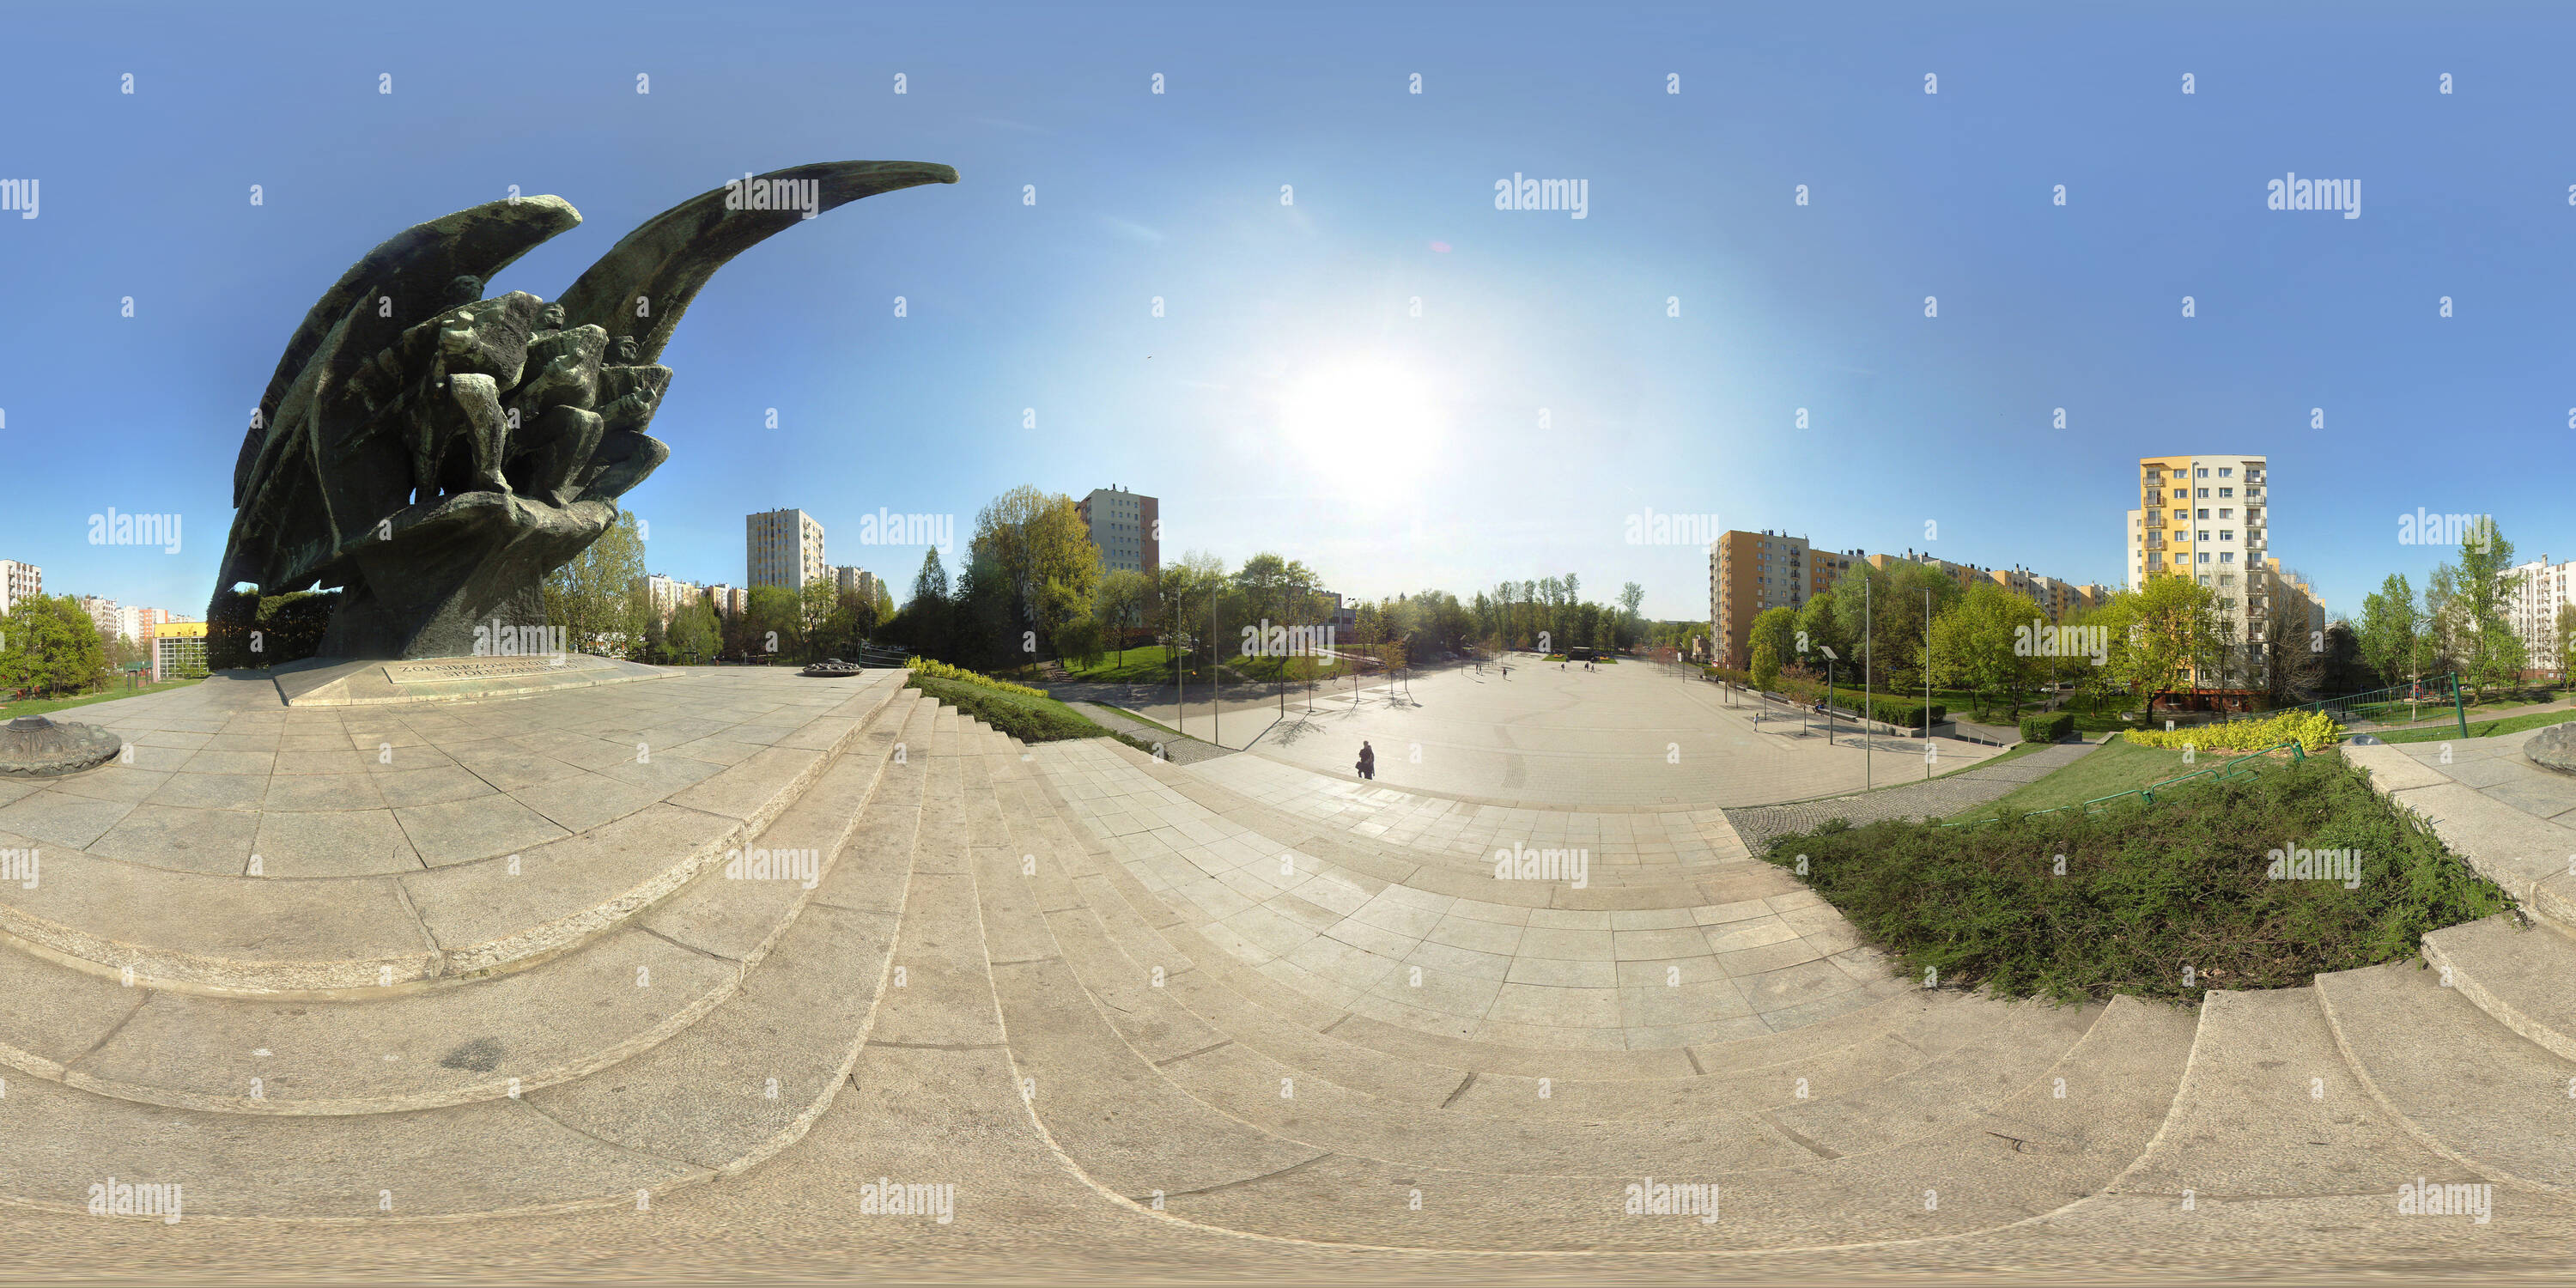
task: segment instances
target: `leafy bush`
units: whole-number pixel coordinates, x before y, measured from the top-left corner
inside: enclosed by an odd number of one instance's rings
[[[207,663],[210,669],[257,669],[313,657],[340,601],[340,591],[300,591],[268,597],[219,587],[208,606]]]
[[[1111,732],[1059,702],[1021,686],[945,679],[916,668],[906,684],[1026,743],[1109,736]]]
[[[2057,743],[2072,735],[2074,728],[2074,719],[2071,714],[2061,712],[2026,716],[2018,722],[2022,741],[2037,743]]]
[[[2322,712],[2287,713],[2264,720],[2236,721],[2171,730],[2131,730],[2126,735],[2129,741],[2143,745],[2170,748],[2191,746],[2206,750],[2259,750],[2295,740],[2308,750],[2319,751],[2333,745],[2343,734],[2342,728]]]
[[[2188,784],[2160,791],[2153,805],[2131,798],[2100,810],[2025,815],[1985,826],[1949,827],[1893,820],[1854,828],[1838,820],[1811,834],[1780,838],[1764,857],[1792,868],[1805,857],[1807,882],[1918,981],[1929,968],[1942,986],[1990,986],[2002,996],[2094,997],[2120,993],[2195,1002],[2206,988],[2303,987],[2316,975],[2411,957],[2425,932],[2500,912],[2509,900],[2447,850],[2421,818],[2373,792],[2358,768],[2322,755],[2250,778]],[[2269,853],[2294,848],[2358,850],[2361,880],[2350,890],[2339,880],[2269,880]]]
[[[1839,709],[1855,712],[1867,711],[1871,720],[1900,727],[1919,728],[1924,726],[1925,705],[1922,701],[1884,692],[1866,693],[1862,690],[1836,687],[1833,691],[1832,704]],[[1790,686],[1790,691],[1810,701],[1820,700],[1823,686],[1811,684]],[[1934,702],[1929,709],[1932,723],[1938,723],[1946,714],[1946,706]]]
[[[1711,665],[1703,665],[1701,669],[1706,676],[1716,680],[1730,682],[1740,686],[1750,686],[1753,681],[1752,675],[1747,671],[1724,668]]]
[[[975,686],[1013,695],[1042,699],[1049,697],[1043,690],[994,678],[932,659],[916,656],[907,659],[906,666],[916,677],[925,676],[958,684]]]

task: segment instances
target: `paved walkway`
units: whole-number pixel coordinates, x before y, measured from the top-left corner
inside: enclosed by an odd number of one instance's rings
[[[1218,747],[1196,738],[1175,738],[1170,731],[1144,723],[1118,710],[1090,701],[1066,700],[1066,706],[1107,728],[1162,748],[1165,758],[1173,763],[1194,764],[1231,754],[1232,749]]]
[[[1970,769],[1928,781],[1857,794],[1779,805],[1725,810],[1728,820],[1753,853],[1760,854],[1778,837],[1809,832],[1837,817],[1856,825],[1904,817],[1937,821],[1976,805],[1995,800],[2089,753],[2098,744],[2065,742],[1995,766]]]
[[[1919,739],[1879,738],[1866,751],[1839,729],[1833,737],[1774,715],[1756,722],[1756,706],[1729,699],[1719,686],[1676,677],[1652,664],[1622,663],[1595,670],[1514,661],[1508,680],[1495,665],[1430,672],[1391,692],[1383,686],[1318,694],[1310,711],[1292,695],[1284,719],[1276,701],[1226,713],[1224,744],[1327,775],[1348,778],[1363,740],[1376,749],[1379,784],[1456,798],[1581,808],[1763,805],[1920,777],[1924,753]],[[1936,737],[1942,767],[1991,758],[1997,748]],[[1209,727],[1203,707],[1194,722],[1173,725],[1190,734]],[[1159,708],[1136,708],[1153,719],[1170,723]]]

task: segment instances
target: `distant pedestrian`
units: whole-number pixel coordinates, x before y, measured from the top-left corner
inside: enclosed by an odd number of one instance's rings
[[[1368,742],[1364,740],[1356,766],[1359,776],[1365,780],[1373,780],[1374,774],[1375,755],[1373,749]]]

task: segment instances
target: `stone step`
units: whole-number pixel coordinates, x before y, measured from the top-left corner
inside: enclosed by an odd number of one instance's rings
[[[292,878],[223,876],[150,867],[0,834],[0,845],[43,849],[45,874],[35,890],[0,882],[0,935],[50,960],[160,989],[242,995],[297,996],[448,981],[526,963],[605,931],[672,893],[765,826],[817,780],[868,722],[905,691],[888,679],[862,687],[824,716],[653,804],[586,831],[501,854],[400,875]]]
[[[2374,788],[2423,817],[2443,842],[2479,872],[2511,894],[2526,913],[2567,933],[2576,934],[2576,827],[2532,814],[2456,779],[2439,767],[2418,762],[2397,745],[2346,745],[2343,755],[2370,775]],[[2495,774],[2516,772],[2476,764],[2476,752],[2454,769],[2482,784],[2496,781]],[[2547,778],[2546,771],[2521,767]]]
[[[2413,1137],[2409,1144],[2460,1169],[2563,1194],[2576,1193],[2576,1134],[2568,1125],[2576,1115],[2576,1064],[2505,1029],[2460,988],[2442,986],[2440,972],[2408,961],[2318,976],[2315,988],[2340,1050],[2380,1108]],[[2465,1179],[2428,1163],[2417,1168],[2437,1179]]]
[[[1310,1029],[1331,1028],[1335,1037],[1429,1063],[1537,1078],[1675,1078],[1698,1075],[1749,1057],[1753,1048],[1731,1048],[1731,1040],[1771,1034],[1767,1022],[1734,1009],[1740,1019],[1700,1027],[1698,1035],[1715,1039],[1688,1050],[1570,1052],[1564,1047],[1587,1041],[1597,1047],[1601,1032],[1525,1029],[1522,1044],[1472,1041],[1463,1026],[1446,1030],[1406,1027],[1408,990],[1370,996],[1244,949],[1239,941],[1217,942],[1143,887],[1112,854],[1114,842],[1079,836],[1081,824],[1062,823],[1075,842],[1061,848],[1072,881],[1087,888],[1097,882],[1115,888],[1117,895],[1048,891],[1050,909],[1083,900],[1099,912],[1113,934],[1139,961],[1165,965],[1168,976],[1194,966],[1291,1022]],[[1831,1018],[1913,990],[1882,974],[1866,985],[1854,985],[1837,972],[1838,986],[1853,991],[1780,1011],[1773,1017],[1792,1027]],[[1656,987],[1672,978],[1659,963],[1631,962],[1618,965],[1621,981],[1639,984],[1621,1003],[1643,1006],[1666,1001]],[[1681,963],[1694,985],[1707,977],[1708,959]],[[1829,909],[1815,907],[1814,917],[1848,933]],[[1689,1019],[1689,1000],[1675,998],[1676,1018]],[[1052,774],[1040,780],[1044,790],[1062,785]],[[1055,878],[1050,866],[1037,875],[1042,885]],[[1384,959],[1382,974],[1397,968],[1396,960]],[[1426,983],[1449,983],[1427,970]],[[1037,763],[1046,767],[1051,753],[1041,752]],[[1590,914],[1615,919],[1639,914]],[[1720,1062],[1693,1064],[1705,1056]]]
[[[2576,1060],[2576,940],[2543,924],[2522,925],[2509,912],[2432,932],[2423,937],[2422,954],[2447,984],[2507,1028],[2564,1059]]]
[[[0,957],[0,1063],[102,1094],[177,1108],[252,1114],[342,1114],[394,1112],[493,1099],[566,1082],[638,1054],[686,1028],[733,994],[803,908],[811,891],[798,879],[732,879],[720,864],[633,922],[526,969],[464,984],[360,1001],[269,1001],[134,989],[9,951]],[[853,829],[865,820],[902,730],[881,724],[746,847],[743,859],[758,863],[764,850],[813,853],[818,884],[842,858]],[[907,827],[918,811],[920,767],[897,767],[881,809]],[[862,850],[856,862],[877,862],[883,853]]]
[[[1151,1059],[1167,1053],[1137,1030],[1148,1023],[1173,1031],[1182,1050],[1197,1050],[1222,1037],[1306,1075],[1322,1074],[1335,1085],[1404,1103],[1426,1103],[1497,1117],[1663,1119],[1765,1108],[1807,1111],[1811,1127],[1826,1103],[1900,1073],[1934,1067],[1907,1082],[1926,1104],[1945,1107],[1960,1083],[2006,1065],[1987,1045],[1982,1057],[1934,1064],[1942,1055],[1995,1038],[2017,1016],[2048,1011],[1910,989],[1878,1016],[1860,1011],[1803,1029],[1691,1050],[1698,1071],[1689,1077],[1592,1081],[1544,1074],[1508,1075],[1461,1065],[1417,1061],[1364,1048],[1275,1015],[1260,1000],[1266,981],[1254,976],[1239,991],[1184,963],[1167,966],[1162,990],[1150,991],[1150,970],[1134,953],[1158,954],[1161,943],[1149,935],[1110,929],[1121,909],[1096,876],[1049,885],[1045,877],[1065,849],[1042,839],[1036,884],[1051,921],[1080,910],[1094,919],[1079,929],[1119,948],[1116,958],[1086,968],[1084,954],[1068,952],[1089,987],[1109,1001],[1107,1013]],[[1205,1024],[1175,1023],[1158,1014],[1167,996]],[[2090,1018],[2068,1014],[2060,1036],[2069,1042]],[[1013,816],[1047,825],[1037,806],[1021,805]],[[1014,948],[1019,957],[1047,956],[1045,945]],[[1854,1100],[1844,1114],[1885,1111]],[[1548,1077],[1548,1096],[1539,1096],[1539,1078]]]
[[[2109,1188],[2114,1194],[2191,1198],[2195,1209],[2254,1199],[2314,1198],[2367,1193],[2395,1195],[2398,1185],[2424,1177],[2441,1182],[2477,1179],[2417,1143],[2379,1104],[2339,1049],[2319,988],[2206,993],[2187,1073],[2164,1124],[2142,1158]]]
[[[894,937],[912,881],[888,890],[909,867],[918,825],[897,860],[875,851],[838,865],[735,993],[690,1027],[642,1054],[572,1082],[507,1099],[402,1113],[273,1117],[177,1110],[113,1099],[44,1080],[23,1080],[0,1097],[0,1134],[30,1146],[0,1152],[0,1201],[65,1211],[82,1211],[92,1182],[184,1183],[188,1216],[292,1221],[427,1220],[642,1204],[676,1187],[745,1170],[792,1144],[822,1115],[846,1080],[891,972]],[[957,758],[939,754],[935,734],[925,764],[924,801],[950,795]],[[890,819],[864,822],[851,843],[878,845],[894,839]],[[926,749],[912,746],[907,766]]]
[[[2119,997],[2085,1036],[2039,1083],[1960,1128],[1886,1152],[1763,1170],[1742,1170],[1715,1158],[1686,1173],[1541,1176],[1427,1169],[1337,1154],[1280,1168],[1242,1183],[1167,1193],[1163,1205],[1184,1219],[1242,1232],[1328,1243],[1491,1251],[1787,1249],[1949,1236],[2014,1224],[2082,1200],[2136,1159],[2163,1118],[2189,1053],[2191,1020],[2172,1009]],[[1717,1185],[1718,1217],[1625,1214],[1626,1187],[1650,1182]]]
[[[1692,1118],[1610,1120],[1492,1118],[1424,1103],[1430,1095],[1462,1089],[1454,1078],[1421,1079],[1393,1102],[1317,1077],[1233,1040],[1223,1017],[1195,1014],[1110,941],[1097,916],[1086,906],[1036,913],[1035,900],[1010,898],[1007,877],[980,871],[987,932],[1017,955],[1045,946],[1031,923],[1043,915],[1060,960],[1096,1002],[1099,1016],[1125,1045],[1100,1051],[1104,1064],[1123,1058],[1148,1064],[1179,1091],[1278,1140],[1343,1154],[1474,1171],[1594,1173],[1631,1167],[1660,1172],[1715,1154],[1748,1166],[1789,1166],[1823,1157],[1881,1149],[1948,1127],[1996,1103],[2050,1066],[2092,1022],[2095,1009],[2012,1008],[2007,1023],[1989,1028],[1975,1050],[1935,1061],[1901,1084],[1881,1084],[1842,1103],[1810,1102],[1768,1115],[1721,1108]],[[1014,977],[998,974],[996,986],[1010,1005]]]
[[[1213,779],[1228,762],[1191,768],[1157,760],[1122,745],[1103,745],[1092,768],[1104,806],[1158,798],[1166,805],[1193,804],[1210,819],[1260,833],[1284,848],[1294,848],[1383,879],[1451,895],[1501,903],[1572,910],[1611,911],[1729,903],[1798,889],[1798,883],[1776,868],[1748,857],[1721,818],[1711,826],[1724,831],[1725,857],[1703,862],[1650,864],[1588,858],[1585,888],[1558,882],[1497,881],[1493,875],[1493,846],[1410,845],[1372,822],[1302,816],[1259,801]],[[1527,832],[1500,831],[1496,840],[1536,846],[1567,844],[1598,851],[1600,841],[1538,841],[1540,820],[1533,818]],[[1549,811],[1500,811],[1545,816]]]

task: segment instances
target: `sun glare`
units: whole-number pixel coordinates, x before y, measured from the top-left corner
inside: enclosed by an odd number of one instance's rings
[[[1430,460],[1440,437],[1439,413],[1424,382],[1412,373],[1388,363],[1366,363],[1323,370],[1293,385],[1281,406],[1281,429],[1294,446],[1337,474],[1347,465],[1374,479],[1408,475]]]

